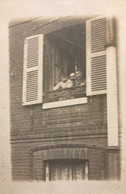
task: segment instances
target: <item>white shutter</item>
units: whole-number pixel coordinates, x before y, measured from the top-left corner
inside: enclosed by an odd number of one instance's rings
[[[105,49],[107,33],[106,28],[107,22],[105,17],[97,17],[97,18],[89,20],[86,23],[86,80],[87,78],[86,83],[87,83],[86,90],[87,95],[93,95],[102,94],[106,93],[107,89],[106,80],[106,71],[107,73],[106,66],[106,49]]]
[[[43,66],[42,68],[43,62],[43,35],[34,35],[36,36],[32,36],[25,39],[24,48],[24,60],[23,79],[23,105],[29,105],[33,104],[42,103],[42,92],[43,82],[42,78],[43,72]]]

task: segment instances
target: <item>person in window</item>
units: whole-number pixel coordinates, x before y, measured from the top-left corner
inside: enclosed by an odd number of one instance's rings
[[[54,88],[54,90],[62,89],[69,88],[73,86],[73,82],[69,79],[68,80],[68,76],[66,74],[62,74],[61,76],[61,80]]]
[[[86,84],[84,78],[83,80],[83,75],[81,70],[77,70],[79,71],[76,71],[75,76],[76,74],[76,86],[82,86]]]
[[[71,87],[76,85],[76,78],[75,73],[71,73],[69,76],[69,78],[72,82],[72,86]]]

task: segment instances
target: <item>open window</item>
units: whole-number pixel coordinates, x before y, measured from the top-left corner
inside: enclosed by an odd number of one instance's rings
[[[78,70],[81,70],[83,75],[83,78],[85,78],[86,74],[85,75],[86,69],[86,55],[85,50],[86,52],[85,45],[85,25],[83,24],[84,25],[80,24],[82,25],[77,25],[68,27],[49,34],[44,37],[50,41],[50,45],[52,52],[52,74],[51,78],[50,89],[53,90],[55,85],[59,83],[61,81],[61,77],[63,73],[64,74],[69,78],[70,74],[74,73]]]
[[[101,94],[105,94],[107,89],[106,80],[106,51],[107,23],[107,18],[102,16],[88,20],[84,20],[81,24],[71,25],[44,35],[37,35],[33,37],[29,37],[25,39],[24,58],[24,66],[23,89],[23,105],[33,104],[38,103],[45,103],[61,101],[82,98],[86,96]]]
[[[49,34],[45,35],[44,39],[45,43],[44,52],[49,52],[49,46],[50,48],[50,54],[51,58],[45,59],[45,62],[50,61],[49,63],[51,63],[50,70],[45,69],[45,75],[44,73],[45,78],[44,81],[46,79],[46,75],[50,74],[49,79],[50,81],[44,85],[44,97],[45,102],[51,102],[61,100],[72,99],[76,98],[83,97],[85,96],[86,88],[86,46],[85,42],[86,40],[86,36],[85,23],[81,24],[67,27]],[[45,53],[45,57],[47,56]]]

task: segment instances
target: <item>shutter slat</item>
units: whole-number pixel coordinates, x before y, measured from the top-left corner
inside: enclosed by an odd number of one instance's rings
[[[106,81],[106,47],[105,49],[107,33],[106,28],[106,18],[104,17],[100,17],[102,18],[98,18],[92,19],[87,21],[86,29],[87,37],[86,41],[87,51],[87,90],[87,95],[91,95],[100,94],[106,93],[107,88]]]
[[[100,71],[104,71],[106,69],[105,64],[106,63],[102,63],[103,67],[99,66],[102,64],[97,64],[97,67],[96,64],[92,64],[92,70],[98,72],[96,73],[100,73],[96,70],[98,69]]]
[[[23,91],[23,105],[34,104],[43,102],[42,101],[42,73],[43,53],[43,35],[38,35],[27,38],[25,41],[24,54],[24,72]]]
[[[101,46],[101,42],[100,41],[99,43],[99,38],[97,41],[97,39],[94,41],[92,41],[92,46],[95,46],[97,43],[97,46]],[[102,41],[103,40],[104,43],[105,41],[105,39],[102,39],[100,40]]]
[[[104,79],[107,77],[105,75],[97,76],[97,75],[93,77],[92,75],[92,79],[93,83],[96,82],[97,84],[97,80],[100,80],[104,82]],[[96,80],[96,78],[97,78],[97,79]]]
[[[102,89],[102,87],[96,82],[95,81],[92,87],[93,88],[94,88],[97,87]],[[106,85],[106,83],[101,81],[100,80],[101,85],[107,86]],[[96,87],[94,87],[94,86],[95,86]]]
[[[99,83],[98,84],[96,80],[93,80],[93,83],[95,86],[97,85],[99,87],[101,88],[100,84],[106,85],[106,83],[102,79],[98,79]],[[99,84],[99,83],[101,83]]]
[[[105,90],[106,89],[106,85],[101,83],[99,84],[102,86],[99,86],[95,84],[93,85],[95,86],[91,87],[94,92],[96,89],[99,90]]]
[[[94,87],[92,87],[92,91],[95,91],[95,88],[97,88],[97,90],[101,90],[105,89],[106,85],[102,85],[102,87],[98,87],[97,85]]]

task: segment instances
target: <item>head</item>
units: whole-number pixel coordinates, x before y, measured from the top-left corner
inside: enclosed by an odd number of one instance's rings
[[[69,78],[71,81],[75,80],[75,73],[71,73],[69,76]]]
[[[66,74],[62,74],[61,77],[61,81],[65,83],[68,79],[68,76]]]
[[[76,79],[81,80],[83,78],[82,71],[77,71],[76,74]]]

